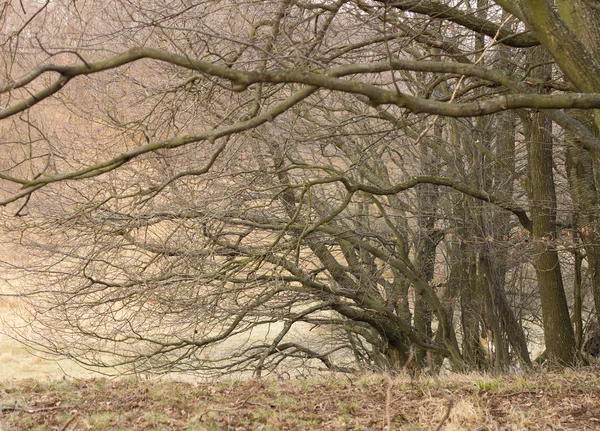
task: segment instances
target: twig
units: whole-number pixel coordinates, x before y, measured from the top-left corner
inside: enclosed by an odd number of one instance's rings
[[[388,373],[388,380],[386,394],[386,403],[385,407],[386,421],[386,429],[387,431],[391,431],[391,414],[390,410],[391,404],[391,396],[392,380],[390,375]]]
[[[447,401],[447,406],[446,411],[435,430],[435,431],[439,431],[442,427],[445,421],[449,418],[451,410],[454,404],[454,400],[446,393],[444,388],[442,388],[436,372],[434,367],[435,365],[432,356],[431,351],[428,350],[426,354],[429,367],[432,372],[432,376],[434,380],[436,386],[440,391],[442,395]]]
[[[385,428],[387,431],[391,431],[391,405],[399,399],[392,400],[392,379],[389,373],[386,375],[388,379],[386,391],[385,417]],[[411,350],[408,358],[402,368],[403,371],[406,372],[409,365],[412,361],[414,357],[414,352],[415,351]],[[406,418],[402,412],[399,412],[398,414],[404,421]]]
[[[496,44],[497,39],[502,29],[508,22],[511,17],[509,17],[499,26],[498,30],[492,40],[489,44],[485,46],[480,55],[477,59],[474,64],[477,65],[483,60],[484,56],[489,49]],[[420,134],[417,138],[413,145],[420,143],[421,139],[430,131],[432,127],[436,124],[440,117],[440,115],[435,115],[432,121]],[[462,83],[466,76],[467,75],[461,75],[457,83],[449,100],[449,104],[453,102]],[[393,71],[391,76],[394,76]]]
[[[250,395],[245,398],[232,407],[228,407],[219,409],[209,409],[205,411],[199,415],[200,420],[201,420],[203,416],[211,412],[226,412],[236,410],[240,408],[245,404],[248,403],[249,399],[256,395],[257,391],[253,391]]]
[[[445,421],[449,418],[450,414],[452,408],[454,403],[452,398],[449,396],[442,390],[441,392],[444,397],[448,402],[445,414],[444,415],[437,426],[435,431],[439,431],[442,427]]]
[[[32,414],[40,412],[56,410],[65,409],[72,409],[76,407],[72,406],[58,406],[46,407],[34,409],[28,409],[16,406],[10,406],[0,405],[0,412],[11,411],[19,411]]]
[[[510,397],[522,394],[537,394],[537,392],[532,390],[523,390],[525,391],[520,391],[507,394],[497,394],[494,396],[499,397]]]
[[[415,350],[411,349],[407,360],[403,366],[402,368],[403,372],[407,372],[407,369],[410,363],[413,361],[414,357],[414,351]]]
[[[79,412],[76,412],[60,429],[60,431],[66,431],[67,429],[74,420],[79,416]]]

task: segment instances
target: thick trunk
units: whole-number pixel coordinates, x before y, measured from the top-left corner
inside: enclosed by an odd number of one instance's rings
[[[556,231],[556,197],[553,173],[553,145],[551,131],[551,122],[540,114],[533,113],[527,128],[528,150],[529,184],[532,222],[533,226],[532,232],[534,252],[534,263],[540,295],[547,357],[565,364],[574,364],[576,360],[576,345],[563,284],[560,263],[555,245]],[[539,48],[532,48],[531,64],[540,64],[548,60],[547,55]],[[533,70],[534,78],[547,79],[550,73],[549,66],[541,66]]]
[[[435,232],[432,231],[433,227],[431,223],[420,243],[417,252],[417,268],[423,278],[429,283],[433,280],[435,260],[436,248],[439,241]],[[431,309],[421,295],[415,295],[414,316],[414,325],[416,330],[420,333],[431,339],[433,338],[432,323],[433,314]],[[417,362],[423,366],[426,366],[426,351],[417,348],[416,356]]]
[[[578,214],[577,218],[579,235],[585,247],[588,265],[592,280],[593,294],[596,311],[596,316],[600,319],[600,236],[598,214],[599,209],[592,158],[590,152],[582,150],[570,144],[567,150],[567,170],[572,199]]]
[[[600,11],[588,5],[586,1],[578,0],[556,0],[556,4],[559,14],[574,36],[578,38],[585,47],[596,59],[600,51]]]
[[[542,309],[546,348],[549,357],[554,358],[565,364],[573,364],[576,355],[575,341],[561,275],[561,268],[557,252],[553,247],[556,232],[554,211],[553,186],[551,177],[551,162],[547,163],[552,154],[548,147],[536,141],[536,137],[532,136],[530,142],[530,170],[535,172],[530,175],[532,202],[533,206],[532,211],[534,251],[534,264],[538,281]],[[538,121],[534,120],[532,126],[535,128]],[[538,159],[535,163],[531,159]]]
[[[569,6],[567,11],[565,6],[573,0],[562,0],[556,1],[563,19],[548,0],[516,0],[522,15],[528,25],[543,46],[550,54],[574,86],[583,92],[595,93],[600,91],[600,64],[590,49],[586,47],[581,37],[581,33],[588,30],[582,30],[579,37],[575,35],[576,27],[588,28],[588,19],[574,21],[570,26],[565,23],[565,19],[570,20],[569,15],[583,7],[582,5],[573,7]],[[584,17],[590,17],[598,13],[590,9]],[[589,33],[597,35],[592,27]]]
[[[567,150],[567,169],[572,199],[578,212],[579,232],[586,251],[588,263],[592,278],[594,300],[598,321],[600,321],[600,238],[598,214],[599,207],[598,200],[597,179],[600,155],[597,151],[593,153],[583,150],[575,144],[576,140],[567,133],[567,139],[570,144]],[[600,54],[600,13],[582,0],[557,0],[556,4],[561,17],[574,34],[583,44],[590,53],[597,59]],[[598,128],[594,126],[593,116],[586,112],[577,112],[573,114],[580,121],[585,124],[598,136]],[[600,121],[599,111],[596,111],[596,122]],[[596,162],[596,173],[594,173],[594,162]]]
[[[573,323],[575,328],[575,332],[577,351],[580,352],[583,346],[583,331],[582,308],[583,297],[582,296],[582,261],[583,259],[580,252],[576,250],[573,254],[575,259],[574,272],[574,300]]]
[[[503,290],[498,287],[493,288],[494,302],[496,305],[500,319],[503,323],[506,334],[509,342],[520,361],[522,365],[528,368],[532,365],[528,349],[526,336],[521,325],[509,305]]]
[[[488,250],[484,250],[484,253],[479,257],[478,266],[478,278],[480,279],[481,289],[484,293],[485,305],[486,327],[491,331],[493,338],[492,340],[494,348],[493,352],[494,368],[498,371],[506,370],[510,364],[507,345],[506,345],[504,333],[501,326],[501,315],[499,312],[499,304],[496,302],[497,296],[493,294],[495,288],[492,271],[492,264]]]

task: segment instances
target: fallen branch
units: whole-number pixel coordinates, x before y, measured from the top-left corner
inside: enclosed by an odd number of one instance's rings
[[[199,415],[199,419],[202,420],[203,416],[209,413],[214,412],[219,412],[217,413],[224,412],[233,411],[238,409],[242,407],[254,396],[255,396],[257,391],[253,391],[251,394],[242,400],[237,402],[234,406],[230,407],[223,408],[217,409],[209,409],[205,411]]]
[[[79,414],[77,411],[60,429],[60,431],[66,431],[68,428],[79,415]]]
[[[532,394],[536,395],[537,393],[537,391],[529,390],[523,390],[525,391],[520,391],[507,394],[497,394],[494,396],[499,397],[505,397],[505,398],[523,394]]]
[[[34,409],[28,409],[16,406],[10,406],[0,405],[0,413],[5,412],[18,411],[32,414],[40,412],[56,410],[67,409],[74,409],[74,406],[59,406],[45,407]]]

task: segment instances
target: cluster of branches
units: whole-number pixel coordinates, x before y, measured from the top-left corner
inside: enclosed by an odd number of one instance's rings
[[[12,286],[25,302],[22,325],[13,325],[11,335],[44,352],[70,357],[88,367],[122,371],[267,372],[301,365],[338,371],[420,369],[430,366],[425,356],[431,351],[437,367],[446,361],[453,369],[530,367],[536,331],[544,332],[545,358],[571,364],[581,361],[585,321],[600,310],[600,251],[598,239],[598,119],[594,110],[600,109],[599,12],[591,1],[508,0],[426,1],[211,1],[151,2],[122,0],[111,2],[5,2],[2,8],[2,53],[5,65],[0,84],[3,157],[0,161],[1,203],[5,209],[5,290]],[[585,300],[588,285],[594,301]]]

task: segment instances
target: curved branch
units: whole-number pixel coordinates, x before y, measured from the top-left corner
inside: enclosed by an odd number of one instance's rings
[[[375,195],[390,195],[398,193],[414,187],[420,184],[428,184],[439,185],[449,187],[472,197],[492,204],[500,208],[511,212],[518,218],[522,226],[529,231],[531,231],[532,223],[524,209],[514,204],[498,198],[484,191],[469,187],[463,184],[456,182],[449,178],[444,177],[424,176],[416,176],[406,181],[388,188],[382,188],[361,184],[352,184],[345,178],[340,178],[340,180],[346,187],[350,191],[361,191]]]
[[[566,108],[600,109],[600,94],[573,93],[553,95],[531,94],[509,94],[467,103],[458,104],[425,99],[378,87],[372,84],[341,78],[344,76],[393,70],[408,70],[438,73],[457,73],[474,76],[500,83],[508,87],[521,90],[522,86],[501,73],[480,66],[447,62],[386,61],[363,64],[343,66],[319,73],[301,70],[253,71],[242,71],[153,48],[135,48],[116,56],[93,63],[80,64],[74,66],[46,65],[32,72],[29,76],[38,76],[47,72],[56,72],[62,74],[59,79],[36,94],[5,109],[0,111],[0,120],[27,109],[47,97],[59,91],[70,80],[77,76],[101,72],[128,64],[144,58],[158,60],[230,81],[235,91],[242,91],[252,84],[267,83],[295,83],[310,86],[299,91],[264,114],[245,121],[211,130],[160,141],[154,141],[123,153],[109,160],[75,171],[54,175],[45,175],[25,183],[23,192],[0,202],[3,206],[45,185],[60,181],[94,177],[115,169],[134,158],[158,149],[173,148],[204,140],[213,141],[219,138],[254,128],[272,120],[320,88],[361,95],[369,99],[370,103],[377,105],[389,104],[404,108],[416,113],[428,113],[451,117],[468,117],[486,115],[510,109],[524,109],[554,110]],[[600,148],[596,140],[590,142],[585,136],[582,142],[587,143],[587,147]],[[585,131],[577,130],[579,137],[585,135]],[[560,118],[560,113],[556,111],[553,115]]]
[[[477,189],[457,182],[451,178],[422,175],[420,175],[398,184],[386,188],[351,182],[348,178],[341,176],[332,177],[327,180],[319,180],[318,184],[341,182],[348,191],[352,193],[360,191],[374,195],[394,195],[412,188],[420,184],[430,184],[443,186],[451,188],[472,197],[489,203],[514,214],[525,229],[531,232],[532,223],[527,214],[526,210],[515,204],[499,198],[482,190]],[[241,224],[254,227],[268,228],[268,225],[277,230],[281,229],[283,225],[279,223],[272,224],[266,220],[254,217],[251,219],[240,219],[236,221]],[[310,231],[322,231],[331,233],[325,225],[325,223],[315,223]],[[284,226],[290,229],[299,229],[303,231],[306,229],[306,225],[299,225],[291,223]],[[231,217],[226,219],[231,221]]]
[[[214,141],[219,138],[250,129],[261,125],[272,120],[314,92],[317,88],[309,87],[298,91],[289,98],[277,105],[266,113],[245,121],[211,130],[161,141],[154,141],[127,151],[109,160],[95,164],[79,170],[57,175],[45,175],[33,180],[24,183],[24,190],[17,194],[0,202],[3,206],[31,193],[36,190],[48,184],[68,180],[75,180],[94,177],[115,169],[133,159],[147,153],[164,148],[174,148],[203,140]],[[213,164],[223,148],[218,148],[213,157],[209,160],[209,164]]]
[[[463,75],[476,76],[504,84],[513,82],[505,75],[487,68],[463,63],[406,61],[396,60],[343,66],[318,73],[304,70],[242,71],[153,48],[135,48],[113,57],[93,63],[73,66],[44,66],[44,72],[54,71],[62,75],[60,82],[66,82],[76,76],[92,74],[112,69],[146,58],[165,62],[211,75],[231,82],[235,91],[243,91],[252,84],[267,83],[278,84],[295,83],[366,96],[375,105],[390,104],[405,108],[416,113],[427,113],[452,117],[468,117],[486,115],[510,109],[564,109],[568,108],[587,109],[600,109],[600,94],[579,93],[555,95],[527,94],[517,94],[493,97],[482,101],[458,104],[428,100],[381,88],[372,84],[340,78],[349,75],[385,72],[391,70],[407,70],[436,73],[459,73]],[[17,108],[11,107],[0,111],[0,119],[14,114]],[[58,91],[56,83],[43,90],[45,97]]]
[[[483,19],[454,7],[432,1],[414,0],[398,0],[390,2],[383,0],[379,0],[380,3],[385,3],[397,9],[404,11],[408,11],[428,16],[432,18],[443,19],[453,22],[477,33],[486,35],[493,38],[497,37],[500,43],[513,47],[520,48],[530,47],[539,45],[537,38],[528,33],[513,33],[509,30],[487,20]]]

